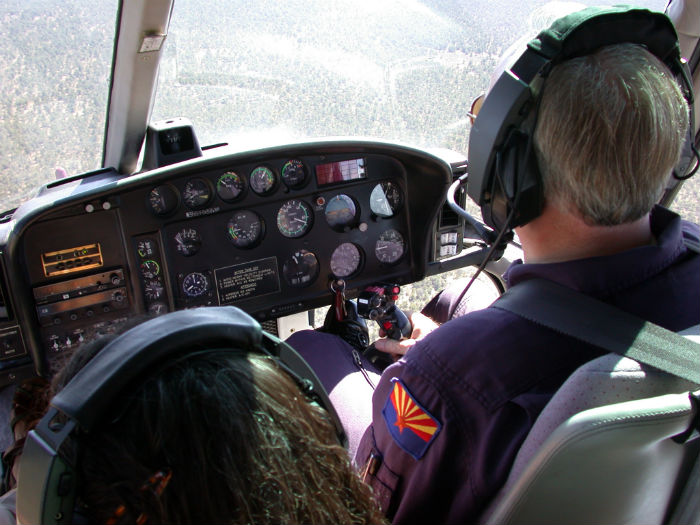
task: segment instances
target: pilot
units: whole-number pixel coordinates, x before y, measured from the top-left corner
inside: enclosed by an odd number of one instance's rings
[[[112,399],[93,429],[76,431],[58,450],[78,446],[78,483],[76,511],[90,523],[368,523],[384,523],[384,518],[367,485],[362,482],[324,409],[306,399],[289,370],[271,355],[200,341],[147,365],[145,375],[138,375],[125,382],[133,387]],[[52,389],[59,397],[74,381],[105,353],[111,353],[121,360],[128,342],[124,337],[140,329],[139,341],[153,340],[158,333],[168,336],[193,310],[161,316],[115,338],[103,338],[80,347],[53,380]],[[19,471],[19,482],[16,492],[18,510],[22,512],[22,490],[41,491],[41,480],[31,479],[23,485],[24,462],[38,462],[26,444]],[[0,522],[11,522],[13,499],[4,497],[4,508],[0,509]],[[109,369],[103,360],[97,362],[101,378]],[[200,338],[208,336],[205,328]]]
[[[524,261],[515,261],[504,276],[509,288],[534,278],[545,278],[596,298],[675,332],[700,323],[700,305],[696,296],[700,286],[700,255],[687,247],[683,236],[700,240],[700,228],[656,204],[679,158],[689,122],[688,106],[679,87],[665,65],[642,46],[620,42],[556,64],[549,73],[537,112],[533,146],[542,177],[544,201],[540,214],[515,229],[524,251]],[[393,523],[473,523],[506,480],[516,453],[546,403],[574,370],[605,351],[530,322],[508,311],[487,307],[447,321],[414,314],[414,334],[404,341],[377,340],[376,348],[402,357],[383,371],[371,398],[371,421],[358,446],[354,461]],[[324,333],[300,332],[287,340],[325,375],[322,364],[337,362],[332,354],[351,351],[343,341]],[[354,400],[333,400],[341,414]]]

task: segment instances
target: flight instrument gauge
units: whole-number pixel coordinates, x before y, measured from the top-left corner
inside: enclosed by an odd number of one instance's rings
[[[212,197],[212,193],[209,182],[203,178],[197,177],[187,181],[183,190],[183,201],[188,208],[195,209],[204,207],[208,204]]]
[[[264,233],[264,225],[259,215],[253,211],[247,210],[240,210],[235,212],[232,218],[228,222],[227,227],[227,231],[230,241],[238,248],[248,248],[257,245]]]
[[[297,189],[303,187],[307,181],[307,172],[304,164],[301,160],[293,159],[286,162],[283,166],[281,172],[281,176],[282,180],[286,186],[292,189]]]
[[[354,201],[351,197],[345,194],[339,194],[330,199],[327,203],[325,209],[325,218],[329,225],[334,229],[341,231],[348,227],[352,226],[356,222],[357,212],[358,211]]]
[[[177,251],[182,255],[188,257],[197,253],[201,247],[202,241],[198,232],[193,228],[184,228],[178,232],[174,237]]]
[[[175,211],[179,203],[179,200],[177,192],[171,185],[165,184],[154,188],[148,193],[147,203],[151,212],[157,216],[166,216]]]
[[[391,217],[401,208],[403,200],[401,191],[398,185],[390,181],[386,181],[376,185],[373,189],[370,196],[370,208],[373,213],[380,217],[386,218]]]
[[[260,195],[264,195],[272,192],[276,185],[277,179],[273,170],[266,166],[258,166],[251,171],[250,178],[250,185],[254,192]]]
[[[300,200],[292,199],[284,203],[280,208],[277,215],[277,225],[279,230],[285,237],[292,238],[297,238],[302,236],[309,231],[313,223],[313,218],[312,211],[309,205]]]
[[[200,272],[193,272],[188,274],[183,278],[182,285],[182,289],[187,297],[198,297],[205,294],[209,289],[209,280],[206,275]]]
[[[222,175],[217,179],[216,188],[217,195],[223,200],[227,202],[235,201],[241,194],[245,188],[244,180],[236,173],[232,171],[228,171]]]
[[[381,233],[375,244],[375,255],[380,262],[388,264],[394,264],[404,255],[406,247],[404,238],[401,233],[394,229],[390,229]]]
[[[319,273],[319,263],[317,257],[310,251],[303,249],[297,251],[283,263],[283,275],[287,283],[293,287],[305,287],[311,285],[316,279]]]
[[[346,278],[356,273],[359,269],[362,262],[362,255],[360,249],[353,243],[347,242],[338,246],[333,252],[331,256],[330,265],[331,270],[334,275],[339,278]]]

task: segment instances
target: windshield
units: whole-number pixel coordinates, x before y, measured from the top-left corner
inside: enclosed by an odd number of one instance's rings
[[[437,1],[393,0],[206,2],[202,0],[176,0],[166,43],[151,120],[182,116],[191,119],[202,146],[225,142],[238,149],[324,136],[367,136],[425,147],[446,148],[466,153],[469,133],[468,111],[474,98],[487,89],[491,73],[505,49],[522,34],[534,34],[558,2],[510,0]],[[1,101],[2,107],[0,170],[4,183],[0,191],[0,209],[8,209],[19,204],[31,190],[64,174],[72,175],[100,167],[117,6],[117,0],[4,0],[0,6]],[[663,11],[667,0],[637,1],[642,6]]]
[[[11,209],[32,195],[38,186],[55,179],[58,174],[74,174],[100,168],[118,0],[1,0],[0,5],[0,166],[0,210]]]

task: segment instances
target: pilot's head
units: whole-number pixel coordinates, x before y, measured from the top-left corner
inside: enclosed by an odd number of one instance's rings
[[[306,380],[283,355],[250,350],[248,343],[237,345],[213,344],[205,329],[200,343],[183,336],[180,349],[148,364],[141,373],[134,374],[90,424],[90,417],[74,416],[79,423],[59,449],[63,458],[73,463],[77,482],[75,509],[92,523],[336,523],[347,522],[368,523],[383,520],[371,494],[349,462],[347,450],[339,444],[338,433],[324,409],[299,390]],[[140,325],[105,345],[99,342],[80,348],[55,379],[54,408],[72,404],[68,393],[97,367],[120,360],[118,354],[105,361],[104,352],[124,353],[124,338],[140,329],[140,337],[131,340],[154,339],[178,339],[176,327],[196,311],[171,313]],[[22,513],[24,490],[40,490],[38,480],[25,480],[24,461],[36,463],[33,452],[25,447],[19,474],[18,509]],[[161,351],[159,347],[143,342],[143,352]],[[205,315],[232,307],[199,309]],[[242,341],[260,336],[259,325]],[[166,324],[174,317],[173,334]],[[41,422],[36,431],[48,435]],[[151,336],[147,326],[157,323]]]
[[[660,197],[672,170],[678,161],[688,124],[688,108],[681,91],[667,67],[641,45],[619,44],[601,48],[594,53],[570,59],[554,67],[546,81],[540,105],[534,143],[543,184],[545,200],[556,206],[575,208],[586,223],[593,225],[610,226],[634,221],[647,214]]]
[[[533,39],[519,42],[506,53],[472,128],[469,147],[468,193],[480,205],[485,223],[500,232],[530,223],[550,207],[569,213],[591,226],[612,226],[631,223],[645,217],[659,200],[673,170],[684,176],[690,163],[690,146],[679,163],[684,142],[689,136],[689,106],[678,84],[680,78],[689,94],[691,88],[682,67],[677,33],[666,15],[636,8],[620,6],[604,8],[585,8],[556,19]]]

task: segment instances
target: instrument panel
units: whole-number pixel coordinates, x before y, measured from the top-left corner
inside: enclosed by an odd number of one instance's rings
[[[156,315],[179,309],[211,305],[237,305],[261,321],[332,303],[331,282],[342,278],[350,298],[372,282],[389,281],[404,284],[424,278],[435,222],[452,175],[448,164],[425,152],[401,146],[364,141],[330,141],[206,157],[128,177],[109,171],[74,182],[45,187],[38,198],[19,209],[4,230],[3,257],[9,316],[0,320],[0,329],[12,327],[12,343],[25,345],[9,359],[0,359],[0,370],[10,370],[23,356],[44,370],[67,350],[103,332],[113,331],[133,316]]]

